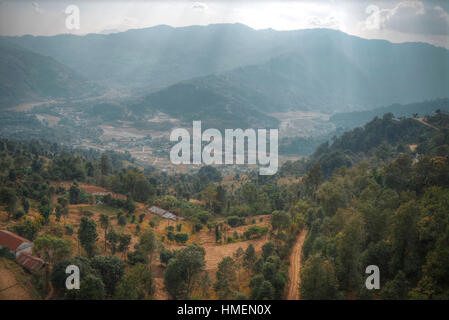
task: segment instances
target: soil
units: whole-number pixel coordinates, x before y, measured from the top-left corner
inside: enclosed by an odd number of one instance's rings
[[[289,279],[290,279],[289,283],[288,288],[287,300],[300,300],[299,291],[299,286],[300,276],[299,276],[301,265],[302,248],[306,235],[306,231],[302,231],[299,235],[295,244],[293,247],[292,252],[290,258]]]
[[[16,274],[9,265],[14,262],[7,261],[5,258],[0,258],[0,300],[31,300],[33,299],[31,295],[23,286],[17,278]]]

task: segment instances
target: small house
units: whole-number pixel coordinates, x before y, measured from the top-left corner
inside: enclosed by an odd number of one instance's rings
[[[0,230],[0,247],[7,247],[13,255],[17,258],[22,254],[26,253],[31,254],[32,252],[33,243],[30,241],[13,233],[6,230]]]

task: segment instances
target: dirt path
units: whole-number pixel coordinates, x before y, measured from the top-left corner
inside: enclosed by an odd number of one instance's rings
[[[28,291],[21,285],[14,272],[7,267],[5,261],[0,261],[0,300],[32,300],[32,298]]]
[[[290,258],[289,278],[290,280],[288,289],[287,300],[299,300],[299,274],[301,263],[302,247],[305,239],[306,233],[304,229],[298,237],[296,243],[294,244]]]
[[[417,121],[423,124],[424,125],[425,125],[438,131],[440,130],[440,129],[430,124],[423,120],[425,119],[422,118],[413,118],[413,120]]]

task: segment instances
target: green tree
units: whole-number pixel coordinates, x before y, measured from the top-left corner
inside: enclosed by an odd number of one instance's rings
[[[236,265],[234,260],[230,257],[224,257],[218,265],[218,269],[216,273],[216,281],[214,285],[214,289],[217,293],[220,299],[227,299],[232,295],[231,285],[236,279]]]
[[[118,252],[123,252],[123,257],[126,257],[126,254],[129,248],[129,247],[131,240],[131,235],[122,233],[122,234],[119,235],[119,241]]]
[[[104,300],[105,296],[105,290],[104,285],[100,278],[93,274],[88,274],[82,278],[80,282],[80,290],[67,290],[64,298],[68,300]]]
[[[78,238],[82,246],[86,251],[89,256],[93,256],[95,249],[95,244],[98,238],[97,225],[95,221],[82,216],[80,226],[78,232]]]
[[[151,266],[153,261],[154,256],[159,248],[159,243],[153,230],[149,230],[144,233],[140,236],[138,249],[139,248],[146,256],[151,270]]]
[[[124,277],[117,289],[116,299],[123,300],[141,300],[145,299],[150,294],[150,298],[154,292],[154,288],[153,279],[151,272],[147,265],[141,263],[137,263],[136,265],[131,268],[130,272],[126,275]]]
[[[248,271],[252,270],[256,262],[257,258],[255,250],[253,245],[251,244],[249,244],[249,245],[245,251],[245,253],[243,259],[243,265]]]
[[[102,175],[108,175],[111,171],[111,166],[109,160],[109,156],[105,153],[103,153],[101,157],[100,166],[101,171]]]
[[[71,241],[67,240],[51,235],[45,234],[39,236],[34,240],[34,244],[33,251],[39,254],[41,257],[52,265],[56,262],[62,260],[66,258],[70,255]]]
[[[101,228],[104,230],[104,250],[106,253],[107,237],[107,231],[109,227],[110,223],[109,221],[109,217],[106,215],[105,214],[101,214],[100,216],[100,220],[99,220]]]
[[[275,251],[275,247],[273,242],[270,241],[266,243],[262,246],[262,255],[265,261],[268,257],[269,257],[273,255]]]
[[[273,230],[277,230],[279,232],[278,233],[288,227],[290,222],[290,218],[288,214],[286,212],[282,211],[274,211],[271,216],[271,222]]]
[[[185,248],[177,251],[175,257],[171,259],[164,274],[164,284],[169,294],[175,299],[188,299],[197,283],[199,276],[203,270],[205,265],[205,253],[204,249],[195,245],[190,245]]]
[[[125,270],[125,263],[115,256],[96,256],[91,259],[90,264],[92,268],[98,272],[105,287],[106,293],[109,296],[113,296],[115,292],[117,286],[120,282],[124,274]]]
[[[109,232],[106,235],[106,239],[110,247],[111,253],[114,254],[116,253],[117,248],[117,244],[119,241],[119,235],[115,230],[111,228]]]
[[[300,297],[307,300],[334,299],[338,299],[338,281],[336,275],[335,269],[331,262],[325,258],[319,255],[316,255],[309,258],[305,263],[301,270]]]

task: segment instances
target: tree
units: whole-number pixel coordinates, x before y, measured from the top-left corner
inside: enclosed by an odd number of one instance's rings
[[[115,256],[96,256],[92,258],[90,263],[93,269],[97,271],[100,276],[105,287],[106,292],[108,296],[113,296],[115,292],[116,287],[120,282],[124,274],[125,268],[125,263]]]
[[[231,287],[231,283],[236,280],[236,268],[235,261],[230,257],[224,257],[218,265],[218,269],[216,273],[216,281],[214,287],[214,289],[217,293],[220,299],[225,299],[229,298],[232,292]]]
[[[107,215],[103,214],[101,214],[100,217],[100,225],[101,227],[104,231],[104,249],[106,253],[107,235],[107,231],[109,227],[109,218]]]
[[[16,190],[12,188],[4,187],[3,186],[0,190],[0,201],[1,203],[7,205],[6,210],[8,214],[7,218],[9,221],[11,217],[14,216],[15,212],[17,208],[18,199],[16,194]]]
[[[240,283],[240,270],[243,265],[244,258],[245,254],[245,252],[240,246],[235,253],[233,255],[236,267],[237,268],[238,280]]]
[[[155,234],[152,229],[144,233],[140,236],[138,248],[146,255],[150,266],[150,271],[154,255],[157,252],[159,245],[158,241]]]
[[[105,153],[103,153],[101,157],[100,167],[102,175],[107,175],[109,174],[111,170],[111,166],[109,160],[109,156]]]
[[[118,225],[122,226],[126,226],[127,222],[127,220],[125,216],[121,215],[118,218]]]
[[[175,241],[179,243],[183,243],[187,242],[188,238],[188,234],[184,233],[178,233],[176,234],[175,235]]]
[[[389,300],[402,300],[407,299],[408,287],[409,284],[403,272],[399,271],[395,278],[389,281],[383,286],[380,294],[382,299]]]
[[[109,232],[106,235],[106,239],[110,247],[111,253],[114,254],[115,254],[117,248],[117,244],[119,241],[119,234],[115,232],[115,230],[111,228]]]
[[[340,280],[340,286],[346,289],[353,289],[357,287],[361,280],[360,277],[363,273],[361,262],[361,255],[365,239],[366,238],[364,225],[365,224],[361,214],[352,211],[351,214],[346,222],[343,229],[337,238],[337,257],[336,262],[338,279]]]
[[[122,234],[119,235],[119,245],[118,250],[119,252],[123,252],[123,256],[126,257],[126,253],[129,248],[129,247],[131,240],[131,235],[122,233],[124,234]]]
[[[128,212],[128,214],[131,214],[135,212],[136,207],[134,202],[130,194],[128,193],[126,201],[124,206]]]
[[[392,220],[392,231],[391,235],[392,251],[393,255],[390,264],[391,264],[392,272],[395,273],[401,270],[408,276],[417,273],[419,270],[419,257],[418,253],[419,243],[418,241],[419,237],[417,226],[418,219],[420,212],[419,205],[413,200],[412,200],[400,206],[395,213]]]
[[[313,194],[321,183],[323,178],[322,175],[321,168],[321,164],[317,161],[309,170],[304,180],[304,183],[306,190],[309,194]]]
[[[338,299],[338,283],[334,267],[329,260],[319,255],[316,255],[309,258],[304,265],[301,270],[300,295],[302,299],[313,299],[311,300],[319,299]]]
[[[34,240],[34,244],[33,251],[37,252],[39,255],[51,265],[68,257],[70,254],[71,241],[67,240],[51,235],[44,234],[39,236]]]
[[[243,259],[243,265],[248,271],[252,270],[256,262],[257,258],[254,247],[252,244],[249,244],[249,245],[246,250]]]
[[[58,204],[59,205],[56,205],[55,209],[55,213],[56,221],[58,221],[59,222],[62,215],[63,210],[62,206]]]
[[[84,276],[80,282],[80,290],[67,290],[65,295],[65,299],[72,300],[104,300],[105,296],[105,290],[104,285],[100,278],[93,274],[88,274]]]
[[[26,212],[24,213],[28,213],[30,208],[30,203],[26,198],[22,198],[22,202],[23,210]]]
[[[174,257],[175,253],[172,251],[163,247],[160,252],[160,261],[166,265],[168,265],[169,261]]]
[[[75,181],[71,186],[69,190],[69,200],[70,204],[77,204],[81,203],[81,190],[79,187],[77,182]]]
[[[273,243],[273,242],[270,241],[266,243],[262,246],[262,255],[265,261],[269,256],[270,256],[274,255],[275,247]]]
[[[271,222],[273,230],[277,230],[279,235],[279,232],[288,227],[290,222],[290,218],[288,214],[286,212],[282,211],[274,211],[272,214],[271,218]]]
[[[164,284],[169,294],[175,299],[188,299],[197,283],[198,277],[203,270],[205,265],[205,253],[204,249],[195,245],[190,245],[187,247],[176,252],[175,257],[171,259],[164,274]]]
[[[125,300],[144,300],[149,294],[150,296],[154,293],[154,289],[153,278],[151,272],[147,265],[139,263],[132,267],[129,273],[125,275],[118,288],[117,289],[116,299]]]
[[[53,210],[53,206],[52,206],[50,201],[48,197],[44,196],[41,200],[40,203],[38,210],[41,215],[44,219],[44,224],[48,224],[50,220],[50,216]]]
[[[93,256],[95,249],[95,243],[98,237],[97,228],[96,230],[97,225],[95,221],[82,216],[80,226],[78,232],[78,238],[82,246],[86,251],[89,256]]]
[[[263,282],[264,282],[264,278],[263,275],[259,274],[258,274],[256,275],[255,275],[250,279],[249,286],[251,290],[250,298],[253,299],[258,299],[260,292],[261,287]]]
[[[80,270],[80,280],[82,280],[88,275],[94,272],[90,265],[90,263],[88,259],[84,257],[80,256],[75,257],[71,258],[61,261],[56,262],[53,266],[51,276],[51,280],[53,287],[56,292],[62,292],[66,290],[66,278],[67,280],[66,268],[70,265],[76,265]],[[76,291],[75,289],[71,291]]]
[[[259,294],[257,298],[259,300],[270,300],[274,299],[274,293],[275,291],[272,284],[268,281],[264,281],[261,286],[259,292]]]

